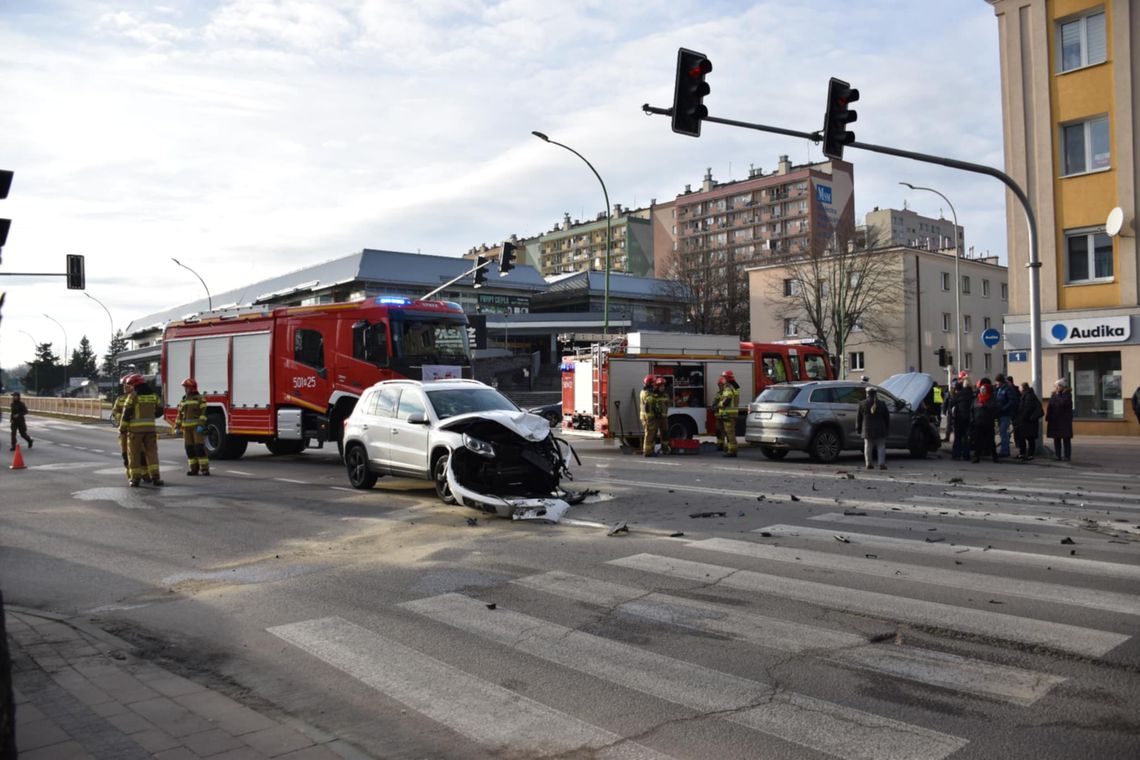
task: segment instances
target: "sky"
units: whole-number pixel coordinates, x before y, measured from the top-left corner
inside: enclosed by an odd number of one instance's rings
[[[66,289],[63,277],[0,277],[7,298],[0,325],[0,365],[8,369],[32,358],[35,343],[51,342],[57,355],[75,349],[85,334],[101,357],[112,333],[134,319],[203,297],[202,282],[170,259],[190,266],[214,293],[369,248],[457,257],[477,245],[547,232],[564,215],[586,220],[605,210],[600,185],[580,159],[531,135],[536,129],[582,153],[604,178],[610,201],[630,208],[670,200],[711,171],[718,182],[747,178],[750,165],[771,172],[783,154],[797,164],[824,160],[819,147],[808,140],[706,122],[699,139],[673,134],[668,117],[643,115],[641,105],[671,106],[678,47],[700,50],[713,62],[705,104],[713,116],[807,132],[822,127],[828,79],[836,75],[860,90],[856,140],[1003,168],[997,21],[985,0],[801,0],[797,2],[541,0],[0,0],[0,168],[15,171],[10,196],[0,202],[0,215],[13,221],[0,272],[63,272],[66,253],[86,256],[87,294]],[[844,158],[854,163],[856,219],[874,208],[910,208],[928,217],[951,216],[939,196],[902,188],[899,181],[936,188],[953,202],[968,247],[1006,259],[1005,195],[993,178],[849,148]]]

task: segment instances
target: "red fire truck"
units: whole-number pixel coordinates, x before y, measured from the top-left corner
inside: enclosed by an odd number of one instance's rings
[[[563,426],[612,435],[638,436],[642,435],[638,397],[645,375],[660,375],[666,378],[666,391],[671,401],[668,411],[670,439],[690,439],[699,434],[715,434],[713,400],[718,389],[717,380],[725,370],[731,370],[741,388],[741,412],[746,413],[747,406],[764,387],[777,382],[835,378],[825,351],[813,345],[742,342],[735,336],[644,332],[631,333],[608,344],[596,344],[562,360]]]
[[[161,374],[167,421],[173,424],[184,378],[194,377],[207,404],[207,455],[212,459],[236,459],[243,455],[249,442],[264,443],[272,454],[298,453],[312,444],[319,448],[327,441],[340,442],[344,419],[350,414],[363,390],[379,381],[396,378],[434,379],[472,377],[467,318],[456,303],[441,301],[418,301],[400,297],[381,297],[352,302],[298,307],[254,307],[210,312],[169,324],[164,331]]]

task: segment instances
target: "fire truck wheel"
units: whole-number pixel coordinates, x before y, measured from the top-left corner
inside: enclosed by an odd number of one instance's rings
[[[228,435],[225,431],[225,424],[220,414],[211,413],[207,415],[205,442],[205,447],[208,458],[214,460],[238,459],[245,453],[248,443],[246,439]]]
[[[306,446],[306,441],[287,440],[271,440],[265,444],[270,453],[276,456],[298,454],[305,450]]]
[[[353,445],[347,450],[345,458],[347,473],[350,484],[354,489],[367,490],[372,488],[376,483],[378,476],[369,469],[368,458],[365,448],[360,445]]]
[[[455,498],[452,494],[447,479],[447,471],[450,454],[441,454],[436,459],[432,467],[433,477],[436,493],[442,502],[446,504],[456,504]]]
[[[668,434],[670,439],[683,439],[688,440],[693,438],[697,433],[696,426],[692,419],[683,415],[674,415],[668,419]]]

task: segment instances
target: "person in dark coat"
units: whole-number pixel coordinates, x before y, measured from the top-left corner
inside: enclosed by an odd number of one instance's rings
[[[1010,445],[1010,439],[1011,425],[1017,413],[1019,404],[1019,394],[1017,388],[1000,372],[995,378],[995,397],[999,439],[1000,443],[998,453],[1002,458],[1011,456]]]
[[[878,398],[877,388],[868,387],[866,399],[858,406],[856,433],[863,435],[866,469],[874,469],[873,461],[876,451],[879,469],[883,470],[887,469],[885,462],[886,454],[886,440],[889,432],[890,420],[890,412],[885,401]]]
[[[987,378],[982,378],[978,386],[978,390],[971,408],[970,427],[972,454],[972,462],[977,464],[982,456],[991,456],[994,462],[998,462],[998,454],[994,439],[994,429],[997,413],[997,405],[991,381]]]
[[[1015,417],[1014,426],[1016,440],[1019,451],[1018,459],[1022,461],[1032,461],[1036,450],[1039,424],[1040,420],[1044,414],[1041,403],[1030,383],[1022,383],[1018,410]]]
[[[1046,413],[1047,429],[1047,436],[1053,439],[1054,445],[1054,450],[1057,461],[1071,461],[1071,441],[1073,434],[1073,403],[1068,381],[1062,377],[1056,382],[1053,393],[1049,399]]]
[[[971,411],[974,399],[974,394],[967,377],[962,378],[956,385],[953,404],[951,411],[953,426],[953,443],[952,452],[954,460],[962,460],[970,458],[970,440],[969,436]]]
[[[28,436],[26,421],[28,409],[19,392],[14,392],[11,397],[10,416],[11,439],[10,452],[16,448],[18,435],[24,439],[30,450],[34,441]]]

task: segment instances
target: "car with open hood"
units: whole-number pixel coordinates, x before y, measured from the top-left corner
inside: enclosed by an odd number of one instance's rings
[[[522,410],[491,386],[472,380],[387,380],[366,389],[344,426],[344,458],[349,484],[358,489],[371,489],[380,476],[388,475],[433,481],[438,497],[446,503],[456,502],[505,517],[538,516],[555,520],[578,495],[563,488],[562,481],[570,479],[569,461],[575,454],[568,442],[556,437],[547,419]]]
[[[856,431],[859,404],[865,399],[868,389],[875,388],[890,410],[890,422],[886,448],[909,450],[912,456],[921,458],[940,447],[941,441],[936,424],[929,411],[934,380],[929,374],[912,372],[894,375],[879,385],[855,381],[818,381],[778,384],[764,389],[750,405],[746,423],[745,441],[759,445],[764,456],[771,459],[781,459],[791,451],[805,451],[815,461],[834,462],[844,450],[862,450],[864,440]]]

